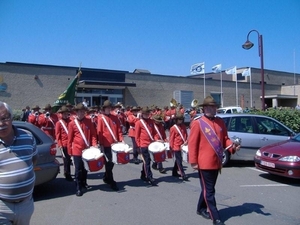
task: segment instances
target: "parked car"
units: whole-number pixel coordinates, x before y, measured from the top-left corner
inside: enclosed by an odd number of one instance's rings
[[[60,165],[56,158],[56,151],[57,153],[56,145],[51,137],[44,133],[42,130],[30,123],[18,121],[13,121],[13,125],[17,127],[31,132],[36,140],[38,155],[38,159],[37,163],[34,168],[35,174],[36,175],[35,186],[45,183],[52,180],[56,178],[57,174],[59,173],[59,169]]]
[[[300,133],[294,137],[288,140],[277,143],[263,147],[257,150],[256,154],[254,158],[255,165],[257,169],[267,172],[271,174],[298,179],[300,179]]]
[[[240,107],[232,106],[228,106],[230,107],[225,107],[219,108],[217,109],[217,113],[220,114],[220,113],[227,114],[239,113],[243,113],[243,109]]]
[[[231,139],[236,137],[241,138],[241,147],[239,151],[232,155],[228,151],[224,152],[223,159],[223,165],[227,164],[229,160],[250,160],[252,161],[255,154],[258,149],[264,146],[279,142],[280,141],[287,140],[294,136],[295,136],[295,132],[283,124],[273,118],[261,115],[247,114],[218,114],[217,116],[221,117],[224,121],[228,130],[228,134]]]

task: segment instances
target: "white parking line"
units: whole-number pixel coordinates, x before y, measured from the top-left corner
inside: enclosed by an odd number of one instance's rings
[[[269,172],[262,171],[258,169],[250,167],[248,167],[246,168],[252,170],[262,173],[267,173]]]
[[[286,186],[290,186],[286,184],[263,184],[261,185],[240,185],[240,187],[275,187]]]

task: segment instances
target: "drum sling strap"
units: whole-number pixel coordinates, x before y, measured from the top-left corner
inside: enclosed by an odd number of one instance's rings
[[[181,137],[184,143],[186,140],[184,138],[182,133],[177,125],[175,124],[174,126],[177,130]]]
[[[68,135],[68,131],[66,126],[62,120],[60,119],[59,121],[64,129],[67,135]],[[61,150],[62,155],[65,159],[65,156],[62,148]]]
[[[74,119],[74,120],[77,127],[80,133],[81,134],[84,141],[88,148],[89,146],[89,145],[85,136],[78,122],[77,118]]]
[[[154,127],[158,134],[161,140],[164,141],[162,136],[157,126],[154,124]]]
[[[140,119],[141,122],[145,128],[152,142],[153,140],[154,142],[154,139],[151,134],[148,128],[143,119]]]
[[[108,129],[113,138],[116,143],[118,142],[113,132],[106,119],[103,115],[102,118]]]

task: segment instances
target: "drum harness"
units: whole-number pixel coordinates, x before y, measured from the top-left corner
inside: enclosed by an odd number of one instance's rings
[[[153,140],[154,142],[154,139],[151,134],[148,128],[143,119],[140,119],[140,120],[147,132],[152,142]],[[145,164],[146,164],[145,160],[142,154],[141,153],[141,157],[144,163]]]
[[[62,120],[61,118],[59,121],[64,129],[67,135],[68,135],[68,130],[66,126]],[[63,152],[63,150],[61,147],[61,152],[64,159],[65,157],[65,156]]]

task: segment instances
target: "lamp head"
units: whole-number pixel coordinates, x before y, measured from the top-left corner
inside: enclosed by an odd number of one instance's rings
[[[242,48],[246,49],[247,50],[248,50],[254,46],[254,45],[251,41],[247,40],[242,46]]]

